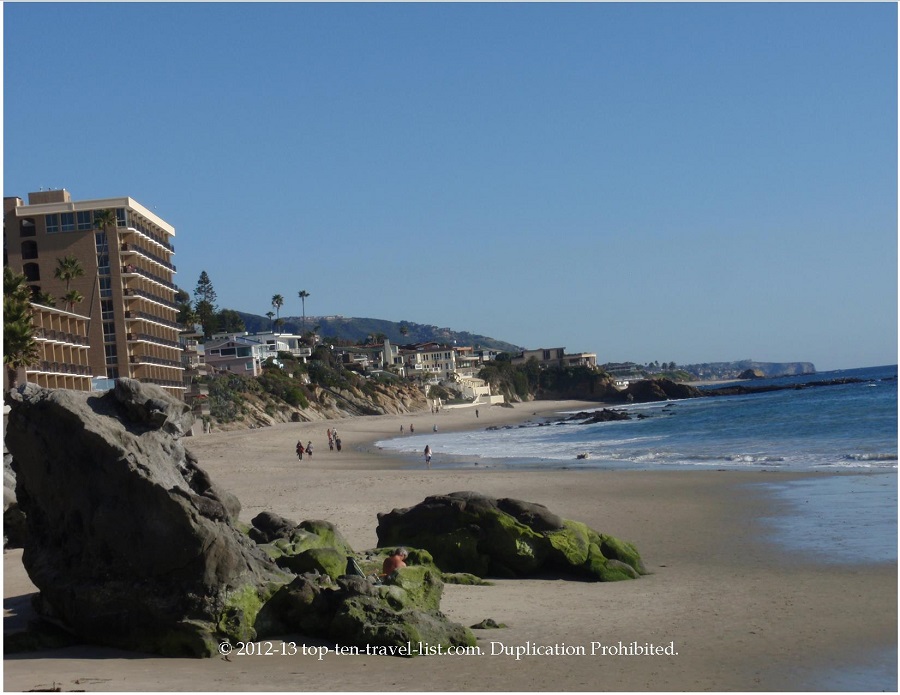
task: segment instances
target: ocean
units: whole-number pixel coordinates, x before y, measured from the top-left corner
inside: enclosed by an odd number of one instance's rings
[[[823,474],[787,481],[771,475],[752,485],[763,486],[778,503],[779,514],[762,520],[769,528],[772,541],[815,562],[830,563],[852,556],[856,562],[896,563],[898,542],[898,420],[897,365],[741,382],[750,386],[799,385],[842,379],[856,379],[858,383],[815,386],[744,395],[711,397],[612,407],[627,412],[632,419],[594,424],[559,422],[559,418],[539,418],[520,426],[449,433],[432,432],[376,442],[378,447],[409,455],[411,465],[422,465],[421,452],[428,443],[434,455],[431,467],[506,467],[573,471],[595,469],[689,470],[695,469],[817,472]],[[844,690],[895,690],[897,683],[897,653],[892,648],[855,672],[844,665],[821,675],[815,689]]]
[[[466,466],[478,459],[481,465],[548,468],[616,468],[639,469],[707,468],[865,471],[897,471],[897,366],[831,372],[777,379],[754,380],[750,386],[791,385],[845,378],[862,379],[864,383],[811,387],[745,395],[690,399],[613,407],[628,413],[632,420],[586,424],[537,421],[508,429],[423,434],[378,442],[380,448],[418,454],[428,443],[434,453],[433,466]]]

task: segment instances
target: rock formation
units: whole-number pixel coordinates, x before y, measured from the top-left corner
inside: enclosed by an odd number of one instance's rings
[[[269,595],[289,578],[231,523],[241,509],[235,497],[217,488],[179,441],[193,421],[186,407],[158,388],[123,379],[105,395],[23,386],[12,401],[6,437],[17,478],[16,494],[28,524],[22,563],[40,592],[39,611],[88,641],[120,647],[172,654],[214,654],[220,634],[240,640],[253,638],[256,613]]]
[[[668,379],[655,379],[651,380],[643,380],[631,383],[627,388],[619,393],[618,399],[633,402],[649,402],[700,397],[706,395],[703,391],[685,384],[680,384]]]
[[[438,610],[443,582],[434,566],[408,567],[379,586],[361,577],[342,576],[353,552],[334,526],[325,521],[290,522],[268,512],[257,516],[249,536],[235,525],[241,507],[236,497],[218,488],[180,441],[193,422],[186,406],[157,387],[123,379],[105,395],[24,386],[13,394],[5,441],[13,458],[16,492],[26,525],[23,564],[40,592],[35,603],[40,615],[83,641],[167,655],[211,656],[222,640],[243,641],[296,631],[352,645],[402,645],[420,640],[445,646],[475,644],[469,630],[446,619]]]
[[[597,581],[612,581],[637,577],[646,572],[637,550],[630,544],[597,532],[580,522],[562,519],[542,505],[508,498],[494,499],[471,491],[430,496],[416,506],[378,515],[379,524],[377,530],[379,546],[406,545],[427,550],[441,570],[449,572],[468,572],[479,576],[522,577],[548,571],[577,575]]]

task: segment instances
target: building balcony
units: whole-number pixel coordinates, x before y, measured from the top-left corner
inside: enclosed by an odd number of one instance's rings
[[[144,278],[154,283],[175,291],[178,289],[175,284],[159,276],[137,267],[132,264],[127,264],[122,267],[122,274],[127,277],[136,275]]]
[[[140,299],[145,299],[151,302],[171,309],[178,310],[179,306],[177,303],[166,299],[162,297],[140,289],[138,288],[126,287],[122,290],[125,301],[132,301]]]
[[[175,266],[164,258],[160,257],[133,243],[123,243],[120,248],[122,255],[125,256],[136,254],[173,272],[177,272]]]
[[[178,369],[182,369],[184,368],[181,362],[155,357],[143,355],[130,355],[129,362],[134,365],[138,365],[143,364],[170,367]]]
[[[161,236],[143,228],[140,228],[130,225],[123,229],[120,227],[120,234],[133,233],[173,253],[174,253],[174,248]]]
[[[124,317],[126,321],[145,321],[176,330],[180,330],[182,325],[172,321],[169,321],[160,317],[146,312],[129,310],[125,312],[125,316]]]
[[[148,334],[133,332],[128,332],[125,339],[129,342],[147,342],[179,350],[181,349],[180,344],[176,341],[169,340]]]

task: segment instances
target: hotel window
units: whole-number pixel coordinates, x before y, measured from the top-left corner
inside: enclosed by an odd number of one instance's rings
[[[117,364],[117,348],[115,344],[106,344],[104,347],[105,352],[106,364]]]
[[[23,261],[24,260],[38,259],[38,250],[36,242],[32,241],[26,241],[21,243],[21,253]]]
[[[38,264],[34,263],[25,263],[23,266],[23,273],[25,277],[28,282],[35,282],[40,281],[40,272]]]
[[[45,216],[46,228],[47,233],[59,233],[59,214],[49,214]]]
[[[126,212],[124,208],[116,208],[116,221],[117,227],[126,227]]]
[[[77,211],[77,231],[87,231],[93,229],[92,211]]]
[[[101,300],[101,310],[102,314],[101,317],[103,321],[112,321],[114,317],[114,303],[110,300]]]
[[[60,227],[62,232],[68,232],[75,231],[75,217],[74,213],[60,213],[61,226]]]
[[[106,342],[111,342],[115,340],[115,325],[113,321],[104,321],[102,325],[103,326],[104,340]]]
[[[20,222],[20,237],[26,237],[35,236],[36,230],[35,222],[33,218],[23,218]]]
[[[104,277],[102,276],[99,278],[100,294],[101,297],[112,297],[112,285],[111,278],[108,276]]]

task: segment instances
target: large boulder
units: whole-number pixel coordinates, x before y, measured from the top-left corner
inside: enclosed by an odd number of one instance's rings
[[[233,525],[241,506],[235,497],[217,487],[179,440],[190,429],[191,417],[187,407],[157,387],[121,378],[113,391],[100,395],[25,385],[12,395],[6,438],[16,476],[16,496],[28,523],[22,562],[40,592],[37,608],[85,641],[166,654],[212,655],[221,638],[248,639],[256,638],[255,619],[264,602],[290,578]]]
[[[223,640],[246,641],[297,631],[351,645],[388,645],[399,648],[417,640],[446,646],[475,644],[470,630],[449,621],[438,611],[442,585],[440,573],[432,564],[402,570],[383,583],[344,575],[353,552],[336,527],[327,521],[311,520],[296,524],[271,513],[259,514],[246,534],[236,521],[241,507],[236,497],[218,488],[179,440],[190,428],[190,415],[185,406],[156,387],[119,379],[114,390],[103,395],[25,386],[13,394],[5,441],[13,458],[16,492],[27,526],[23,556],[24,566],[40,593],[35,601],[39,614],[83,641],[167,655],[212,656]]]
[[[15,492],[16,482],[15,474],[12,465],[12,457],[4,447],[4,476],[3,499],[3,524],[4,548],[19,548],[23,546],[26,533],[25,515],[19,507]]]
[[[412,566],[399,570],[379,584],[362,577],[344,575],[335,583],[321,575],[300,575],[274,595],[261,614],[259,619],[269,621],[273,632],[297,631],[365,650],[372,647],[392,647],[388,654],[413,657],[418,653],[420,644],[435,648],[439,645],[445,648],[476,645],[473,633],[462,625],[449,621],[438,609],[443,586],[439,571],[425,566]]]
[[[564,574],[573,574],[597,581],[613,581],[637,577],[646,572],[639,554],[633,545],[593,530],[582,523],[563,519],[540,504],[506,498],[496,499],[473,492],[456,492],[445,495],[435,495],[412,507],[378,515],[378,546],[410,545],[428,550],[439,569],[448,572],[466,572],[480,576],[523,577],[549,571]]]

